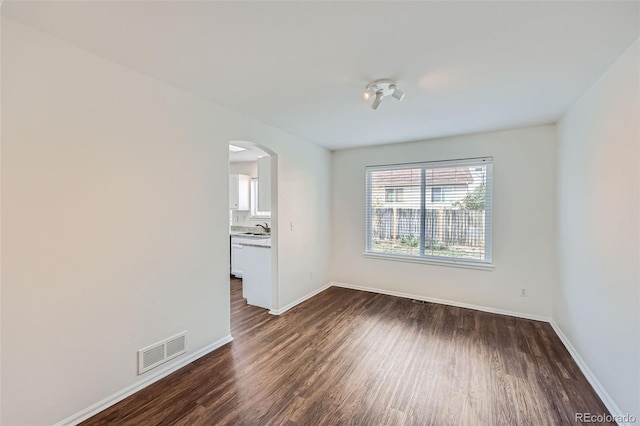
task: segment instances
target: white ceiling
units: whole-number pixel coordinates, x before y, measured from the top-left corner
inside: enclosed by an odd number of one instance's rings
[[[3,2],[2,14],[116,62],[331,149],[403,141],[553,122],[606,70],[639,35],[639,2],[520,2],[397,2],[312,2],[195,2],[175,1],[153,2]],[[379,78],[394,78],[407,94],[403,102],[387,98],[376,112],[360,99],[366,83]]]
[[[240,147],[247,149],[245,151],[233,152],[229,151],[229,163],[250,162],[257,161],[258,157],[269,156],[269,154],[259,148],[253,143],[251,142],[235,140],[236,141],[230,141],[231,144]]]

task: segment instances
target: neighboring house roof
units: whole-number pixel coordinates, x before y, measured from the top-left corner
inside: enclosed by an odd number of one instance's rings
[[[373,172],[371,175],[371,183],[375,186],[391,186],[395,187],[408,186],[419,186],[421,173],[420,169],[405,169],[401,170],[392,170]],[[426,170],[426,186],[466,184],[473,182],[473,178],[468,167],[460,167],[458,168],[438,168]]]

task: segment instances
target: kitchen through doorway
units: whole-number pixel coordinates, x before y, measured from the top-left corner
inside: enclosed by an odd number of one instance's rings
[[[276,310],[277,292],[277,223],[276,219],[277,205],[277,156],[266,147],[247,141],[229,141],[229,201],[230,295],[233,289],[236,295],[241,291],[241,302],[236,296],[234,303],[243,303],[271,311]],[[232,324],[234,309],[230,309]]]

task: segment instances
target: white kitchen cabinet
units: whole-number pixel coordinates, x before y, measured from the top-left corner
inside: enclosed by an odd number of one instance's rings
[[[236,241],[234,237],[232,237],[231,242],[231,274],[239,278],[243,278],[243,246]],[[243,298],[244,296],[244,288],[243,290]]]
[[[250,183],[251,179],[249,175],[236,174],[229,176],[229,208],[232,210],[249,210],[250,188]]]
[[[271,297],[272,288],[271,283],[271,247],[261,247],[249,245],[245,245],[243,251],[244,268],[243,275],[243,295],[246,299],[248,304],[268,309],[272,308]]]
[[[271,211],[271,170],[272,160],[270,156],[266,156],[264,157],[258,158],[257,162],[258,168],[258,210],[262,212],[267,212]]]

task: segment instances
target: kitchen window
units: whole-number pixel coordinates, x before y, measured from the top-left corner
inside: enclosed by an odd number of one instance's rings
[[[486,269],[492,268],[491,247],[492,213],[492,157],[481,158],[366,167],[366,255],[391,259],[449,264]]]
[[[252,178],[250,185],[250,214],[252,218],[271,218],[271,211],[258,211],[258,178]]]

